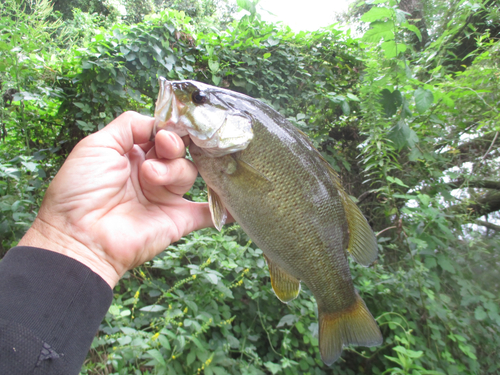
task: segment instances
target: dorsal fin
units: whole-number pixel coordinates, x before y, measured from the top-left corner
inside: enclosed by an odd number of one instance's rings
[[[342,202],[348,224],[349,236],[348,251],[358,263],[364,266],[368,266],[376,260],[378,252],[377,240],[371,228],[366,219],[356,204],[352,200],[342,187],[340,179],[337,173],[317,150],[307,136],[301,130],[297,131],[303,136],[316,152],[318,156],[328,170],[331,178],[338,192]]]
[[[342,201],[348,224],[349,232],[349,236],[348,251],[358,263],[364,266],[368,266],[376,260],[378,252],[377,240],[373,232],[366,219],[356,204],[352,200],[344,190],[339,190],[339,194],[342,199]]]

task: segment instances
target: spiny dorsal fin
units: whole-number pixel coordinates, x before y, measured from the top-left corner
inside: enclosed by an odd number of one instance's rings
[[[273,263],[268,257],[264,255],[268,265],[271,277],[271,283],[274,291],[276,295],[282,302],[287,303],[297,297],[300,291],[300,281],[294,277],[290,275],[278,266]]]
[[[227,218],[227,212],[225,207],[218,195],[211,188],[207,186],[208,194],[208,201],[211,214],[212,220],[217,230],[221,231],[222,227],[225,223]]]

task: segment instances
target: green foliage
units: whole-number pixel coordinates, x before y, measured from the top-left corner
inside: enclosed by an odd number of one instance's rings
[[[47,0],[37,0],[29,3],[32,14],[26,14],[26,4],[11,0],[0,3],[0,110],[1,139],[0,156],[0,255],[12,247],[32,223],[46,184],[58,169],[60,145],[67,141],[57,137],[62,124],[60,120],[56,120],[62,89],[53,84],[58,73],[64,56],[52,42],[54,35],[63,23],[59,21],[48,21],[53,10]],[[44,44],[48,48],[40,49]]]
[[[321,363],[318,350],[315,302],[308,289],[287,306],[273,296],[262,253],[235,224],[218,233],[210,229],[191,234],[139,269],[130,271],[115,290],[115,298],[81,373],[93,374],[327,374],[493,374],[499,372],[498,232],[479,230],[474,221],[483,214],[498,218],[495,191],[479,183],[498,180],[499,84],[498,76],[499,44],[494,31],[495,10],[487,11],[486,1],[444,2],[425,1],[424,14],[430,27],[426,30],[394,1],[363,1],[359,21],[364,34],[358,38],[333,26],[317,32],[294,34],[290,29],[262,22],[250,0],[238,4],[250,14],[217,31],[210,27],[214,2],[182,3],[149,3],[152,10],[165,6],[206,5],[192,13],[185,9],[139,12],[141,23],[109,24],[98,16],[75,10],[72,21],[54,21],[47,1],[32,1],[29,13],[15,0],[0,3],[0,124],[3,132],[0,147],[0,230],[2,253],[15,244],[32,221],[46,186],[73,145],[82,137],[101,128],[126,109],[152,114],[160,75],[173,79],[194,79],[249,94],[273,106],[308,135],[342,177],[343,185],[357,201],[378,235],[380,254],[377,263],[368,269],[352,263],[354,282],[383,331],[384,344],[377,348],[347,348],[331,371]],[[203,183],[198,180],[186,198],[198,201],[206,200]],[[471,39],[475,47],[459,58],[454,51]],[[473,11],[481,8],[481,16],[474,24]]]
[[[314,314],[314,301],[309,292],[300,300],[287,306],[280,303],[274,296],[269,282],[263,282],[267,276],[261,251],[253,246],[246,236],[238,227],[233,226],[220,233],[210,229],[188,236],[182,242],[170,247],[146,267],[132,272],[124,278],[116,290],[118,294],[105,320],[103,332],[94,343],[95,349],[110,348],[108,358],[117,373],[128,374],[140,364],[159,374],[191,374],[203,371],[208,374],[248,373],[253,374],[263,374],[267,371],[293,373],[292,367],[299,365],[305,370],[319,366],[316,318]],[[293,332],[302,334],[300,340]]]

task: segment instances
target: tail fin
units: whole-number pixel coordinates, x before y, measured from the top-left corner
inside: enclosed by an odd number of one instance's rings
[[[319,347],[322,359],[325,364],[329,366],[333,364],[340,356],[344,346],[354,345],[371,347],[380,345],[383,341],[382,336],[377,324],[361,298],[356,292],[356,303],[350,308],[340,312],[330,313],[324,313],[319,310]]]

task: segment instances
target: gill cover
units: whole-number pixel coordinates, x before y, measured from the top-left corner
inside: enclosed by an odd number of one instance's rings
[[[194,81],[169,81],[160,76],[159,80],[160,88],[155,111],[155,120],[153,136],[161,129],[169,130],[181,136],[189,135],[192,141],[207,154],[214,157],[218,157],[243,150],[247,147],[253,137],[251,116],[232,107],[225,102],[221,93],[228,95],[229,91],[213,87]]]

